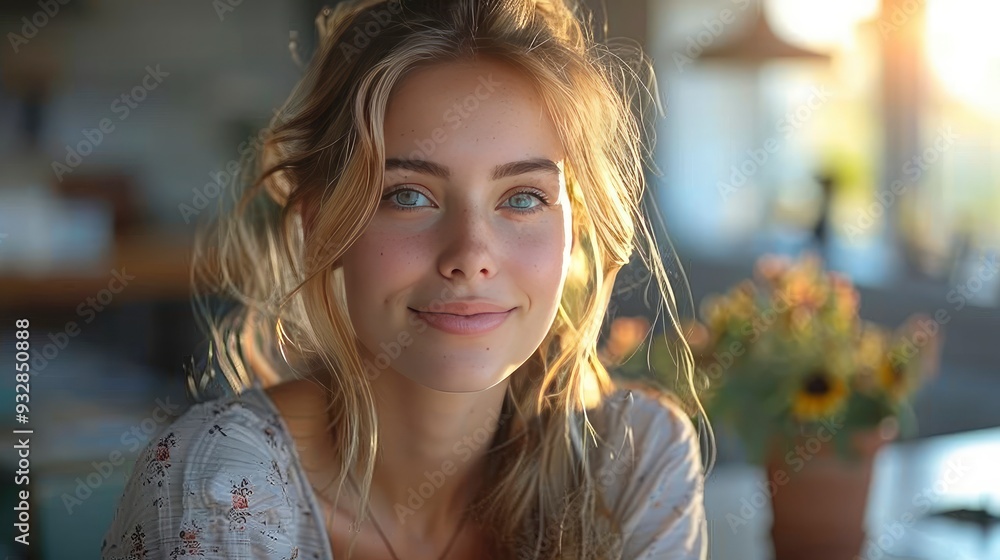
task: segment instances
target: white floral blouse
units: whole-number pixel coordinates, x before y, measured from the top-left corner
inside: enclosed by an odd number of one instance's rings
[[[103,560],[215,558],[333,560],[329,539],[320,519],[322,510],[301,467],[293,441],[275,405],[261,388],[255,387],[235,395],[195,404],[156,435],[140,453],[101,548]],[[588,416],[597,431],[611,443],[604,452],[595,454],[599,484],[608,506],[621,518],[625,539],[625,559],[703,560],[708,557],[700,449],[693,425],[676,405],[622,388]]]

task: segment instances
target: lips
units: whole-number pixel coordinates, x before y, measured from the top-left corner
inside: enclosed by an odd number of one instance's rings
[[[498,312],[487,312],[464,315],[451,313],[423,312],[411,309],[417,317],[431,327],[450,334],[465,335],[475,335],[487,333],[501,326],[511,314],[514,309]]]
[[[426,313],[443,313],[455,315],[471,315],[489,313],[500,313],[510,311],[513,306],[505,306],[489,301],[480,299],[476,300],[441,302],[435,302],[430,309],[413,309],[416,311]]]

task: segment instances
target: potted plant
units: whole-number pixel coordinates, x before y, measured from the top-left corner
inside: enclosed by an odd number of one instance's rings
[[[726,293],[705,298],[700,307],[701,322],[691,321],[683,329],[695,358],[695,381],[710,419],[732,430],[743,443],[750,460],[765,467],[773,515],[772,536],[777,560],[807,558],[855,558],[864,541],[863,522],[873,459],[879,447],[899,433],[913,431],[909,400],[921,383],[934,373],[941,339],[938,325],[929,317],[914,314],[893,332],[859,317],[859,294],[847,277],[824,270],[820,258],[810,255],[797,261],[769,255],[756,262],[753,278],[741,281]],[[678,369],[665,337],[648,337],[649,322],[644,318],[618,318],[611,324],[611,334],[600,355],[610,367],[624,377],[651,375],[666,382],[676,382]],[[726,518],[734,528],[746,520],[734,513]]]

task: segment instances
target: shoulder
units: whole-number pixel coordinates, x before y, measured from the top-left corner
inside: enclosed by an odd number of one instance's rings
[[[195,404],[159,432],[139,453],[102,547],[102,558],[124,558],[145,553],[155,557],[171,558],[188,555],[215,557],[267,558],[280,556],[260,556],[262,550],[291,552],[288,525],[295,523],[302,512],[289,478],[294,477],[290,453],[280,420],[253,389],[244,393]]]
[[[646,558],[701,559],[706,552],[705,516],[703,506],[704,478],[698,434],[686,412],[671,394],[631,387],[618,389],[589,414],[599,442],[593,453],[595,473],[605,503],[622,527],[626,558]]]
[[[654,452],[661,452],[671,456],[696,454],[700,462],[700,451],[698,445],[698,436],[691,420],[673,394],[636,386],[620,387],[588,414],[600,438],[604,439],[606,444],[632,443],[637,447]]]

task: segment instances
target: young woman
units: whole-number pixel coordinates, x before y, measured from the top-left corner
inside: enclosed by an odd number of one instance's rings
[[[267,133],[258,173],[198,245],[198,283],[240,304],[209,324],[222,357],[218,366],[238,391],[196,404],[157,436],[139,458],[103,547],[104,558],[533,559],[706,558],[702,457],[696,432],[685,410],[661,392],[615,385],[595,351],[618,271],[642,251],[678,328],[669,283],[643,212],[642,82],[624,60],[586,32],[579,8],[556,0],[349,2],[318,16],[321,42],[301,82]],[[681,345],[681,361],[690,371],[690,350]]]

